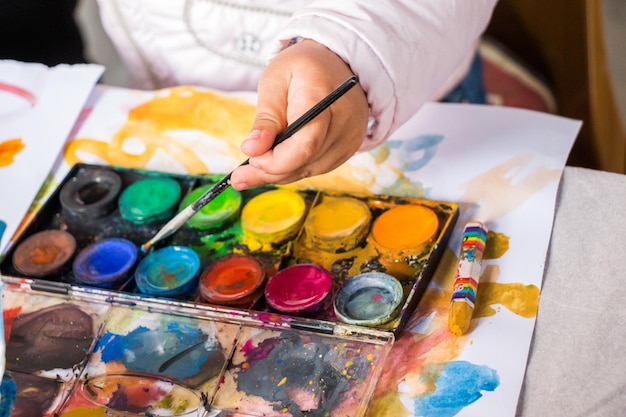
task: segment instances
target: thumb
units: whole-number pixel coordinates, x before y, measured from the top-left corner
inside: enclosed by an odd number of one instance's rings
[[[276,88],[270,89],[264,87],[261,80],[258,90],[256,110],[254,121],[250,133],[241,145],[241,150],[247,155],[252,157],[262,155],[271,149],[276,136],[287,124],[285,112],[287,105],[286,98],[286,94],[278,93]]]
[[[250,157],[256,157],[264,154],[271,149],[278,131],[273,123],[262,123],[256,124],[256,121],[252,129],[246,139],[241,144],[241,149],[243,153]]]

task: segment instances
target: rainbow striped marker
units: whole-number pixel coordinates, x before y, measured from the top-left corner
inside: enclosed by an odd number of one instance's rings
[[[476,222],[469,222],[465,227],[462,240],[458,266],[455,278],[449,313],[448,324],[451,332],[456,336],[460,336],[468,332],[470,326],[475,303],[481,269],[481,265],[487,239],[487,229],[482,223]]]

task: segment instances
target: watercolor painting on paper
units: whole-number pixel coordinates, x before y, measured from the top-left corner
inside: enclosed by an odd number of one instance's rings
[[[369,416],[470,415],[475,412],[512,415],[521,384],[537,308],[542,276],[541,266],[529,270],[528,264],[542,265],[549,239],[555,195],[559,178],[580,123],[549,115],[502,108],[433,104],[426,106],[384,145],[370,152],[357,155],[332,173],[301,181],[297,186],[349,192],[416,196],[425,198],[459,202],[462,211],[459,222],[433,280],[407,328],[396,342],[375,394]],[[246,137],[253,115],[253,97],[188,88],[175,88],[140,95],[121,90],[103,91],[74,140],[68,144],[64,156],[68,166],[76,162],[102,162],[175,172],[227,172],[245,158],[237,148],[242,138]],[[490,226],[489,238],[473,327],[468,335],[458,338],[450,336],[445,321],[463,225],[470,220],[482,220]],[[530,230],[524,219],[533,211],[534,225]],[[492,353],[503,349],[510,353],[506,360]],[[118,125],[104,124],[115,113]],[[545,218],[536,218],[536,207],[542,207]],[[525,270],[523,277],[515,271]]]
[[[457,202],[461,213],[457,226],[419,306],[396,341],[382,372],[369,407],[368,417],[429,415],[437,417],[483,415],[513,416],[522,381],[536,315],[558,184],[568,154],[580,126],[579,122],[550,115],[496,107],[433,103],[427,105],[379,148],[355,156],[334,172],[299,182],[295,186],[346,192],[398,195]],[[239,150],[239,142],[246,137],[254,114],[254,96],[249,94],[225,93],[186,87],[150,92],[97,88],[88,104],[89,113],[63,151],[63,160],[55,174],[57,183],[77,162],[108,164],[186,174],[228,172],[246,158]],[[463,225],[470,220],[483,221],[489,226],[489,232],[473,322],[469,334],[453,338],[447,327],[447,314]],[[507,351],[506,358],[496,353]]]

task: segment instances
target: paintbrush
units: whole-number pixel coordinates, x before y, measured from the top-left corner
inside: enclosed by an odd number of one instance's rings
[[[231,176],[233,171],[231,171],[201,196],[194,202],[181,211],[175,216],[157,232],[153,238],[141,246],[142,253],[146,253],[158,242],[173,234],[203,207],[212,201],[231,185]],[[272,146],[272,149],[294,134],[323,111],[354,86],[358,83],[358,78],[355,75],[347,80],[332,92],[277,135]],[[248,159],[238,166],[243,166],[249,164],[249,159]]]

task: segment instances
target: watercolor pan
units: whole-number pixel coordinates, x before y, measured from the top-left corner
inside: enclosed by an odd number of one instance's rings
[[[347,194],[269,186],[237,193],[233,190],[146,255],[133,250],[151,238],[172,215],[199,192],[220,179],[222,175],[186,175],[95,165],[76,164],[6,251],[0,263],[3,285],[3,309],[7,339],[7,370],[24,396],[16,401],[16,407],[28,415],[212,416],[335,415],[363,416],[391,346],[418,303],[429,282],[458,217],[458,204],[405,197]],[[326,284],[285,286],[306,275],[299,270],[314,272]],[[367,312],[386,311],[386,316],[360,317]],[[223,273],[229,262],[236,262],[232,275]],[[367,303],[397,301],[393,308]],[[361,286],[378,276],[386,276],[365,289]],[[146,183],[160,188],[153,192],[140,189]],[[351,311],[359,311],[359,317],[344,317]]]
[[[150,239],[170,218],[222,175],[183,175],[98,165],[76,164],[9,248],[0,264],[0,271],[4,277],[31,280],[33,287],[61,293],[77,288],[98,293],[124,294],[134,299],[161,301],[192,308],[239,309],[304,319],[321,329],[332,329],[333,325],[354,324],[365,328],[398,334],[416,307],[432,276],[458,216],[458,204],[413,198],[378,195],[353,195],[308,189],[269,186],[250,189],[240,193],[230,189],[201,211],[200,215],[163,241],[148,256],[136,255],[132,246],[138,247]],[[363,299],[357,292],[377,290],[348,287],[354,294],[341,293],[349,278],[368,272],[384,273],[399,281],[402,292],[397,308],[390,309],[389,317],[360,317],[355,321],[335,313],[334,300],[340,295],[343,301],[354,295],[351,306]],[[272,278],[296,264],[309,264],[326,269],[333,280],[328,294],[303,294],[325,286],[297,286],[279,289]],[[73,256],[56,257],[54,266],[46,276],[44,267],[28,265],[46,262],[50,249],[29,247],[25,256],[23,248],[32,236],[59,230],[74,237]],[[208,269],[234,255],[254,258],[238,266],[261,264],[262,271],[244,271],[241,279],[208,279]],[[88,252],[93,265],[85,264],[84,252]],[[155,255],[169,250],[169,257]],[[319,297],[314,306],[307,300]],[[172,256],[187,256],[177,262]],[[37,270],[37,274],[24,274],[30,270]],[[97,252],[99,246],[110,249]]]

